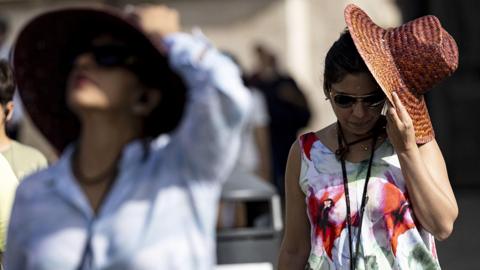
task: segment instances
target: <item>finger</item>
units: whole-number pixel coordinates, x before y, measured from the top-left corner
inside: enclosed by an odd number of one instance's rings
[[[387,137],[391,139],[395,137],[398,133],[399,127],[398,122],[394,122],[397,120],[391,118],[389,119],[387,119],[386,129]]]
[[[168,6],[161,4],[156,5],[149,3],[141,3],[143,4],[139,4],[135,5],[135,9],[137,13],[155,13],[159,16],[165,16],[165,14],[168,14],[172,9],[171,10]]]
[[[389,102],[387,112],[387,120],[393,124],[394,124],[397,126],[399,126],[402,122],[398,115],[397,111]]]
[[[140,10],[143,10],[157,6],[165,6],[163,5],[154,5],[150,3],[138,3],[140,4],[135,4],[135,7]]]
[[[403,121],[410,119],[408,112],[402,102],[398,96],[396,92],[392,92],[392,98],[394,103],[395,109],[396,107],[398,117]]]

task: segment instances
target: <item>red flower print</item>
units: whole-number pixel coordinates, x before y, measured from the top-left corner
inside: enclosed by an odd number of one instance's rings
[[[335,239],[337,239],[346,225],[344,219],[340,222],[336,222],[328,217],[331,210],[340,199],[343,195],[343,191],[336,194],[332,194],[328,191],[323,194],[321,198],[315,197],[314,192],[310,192],[311,195],[308,198],[308,210],[312,225],[314,228],[315,237],[320,237],[323,243],[324,248],[328,256],[332,259],[332,251],[334,244]]]
[[[307,133],[300,138],[302,149],[303,147],[303,151],[309,160],[311,160],[310,154],[313,143],[318,139],[314,133]]]
[[[396,253],[398,242],[398,237],[410,229],[415,227],[415,225],[411,219],[405,218],[409,211],[409,207],[408,203],[404,194],[397,189],[394,185],[388,183],[384,185],[384,218],[385,222],[388,232],[394,256]]]

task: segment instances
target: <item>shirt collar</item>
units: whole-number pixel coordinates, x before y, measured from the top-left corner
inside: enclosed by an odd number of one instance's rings
[[[93,216],[92,208],[88,205],[88,201],[84,194],[81,190],[74,177],[72,171],[72,162],[71,162],[75,148],[75,144],[70,144],[64,151],[61,156],[57,163],[53,168],[52,176],[53,174],[52,184],[54,188],[60,195],[63,199],[72,204],[79,209],[89,218]]]
[[[93,216],[92,210],[85,195],[76,181],[72,171],[72,159],[77,143],[72,143],[65,149],[57,163],[52,169],[52,177],[51,183],[59,194],[66,200],[70,202],[85,213],[89,217]],[[143,139],[137,139],[127,144],[122,151],[119,163],[119,176],[131,167],[139,166],[137,163],[144,162],[146,158],[154,152],[159,150],[167,146],[170,140],[169,135],[162,135],[152,141],[146,141]]]

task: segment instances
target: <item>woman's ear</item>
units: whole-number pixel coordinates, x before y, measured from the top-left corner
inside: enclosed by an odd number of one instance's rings
[[[13,101],[8,101],[4,109],[5,116],[5,120],[8,121],[10,121],[13,115],[14,107],[14,105]]]
[[[132,110],[135,115],[141,116],[145,117],[149,115],[153,110],[160,102],[162,97],[161,93],[158,89],[148,88],[150,89],[146,89],[142,90],[138,96],[137,100],[134,104]]]

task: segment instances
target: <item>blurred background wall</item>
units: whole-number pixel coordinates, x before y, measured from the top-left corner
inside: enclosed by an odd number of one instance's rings
[[[166,0],[161,2],[179,10],[185,31],[198,27],[220,48],[229,50],[237,55],[248,71],[253,69],[255,65],[253,46],[258,43],[262,43],[276,53],[282,69],[288,72],[297,80],[307,97],[314,114],[307,130],[317,130],[334,121],[333,114],[323,95],[322,84],[323,60],[327,50],[345,26],[343,15],[343,9],[347,3],[357,3],[381,26],[390,27],[426,14],[433,14],[439,17],[444,26],[458,42],[460,53],[460,68],[454,76],[444,82],[427,96],[431,115],[440,145],[444,152],[452,182],[456,192],[461,212],[451,239],[437,244],[443,269],[474,269],[475,243],[480,242],[479,235],[474,233],[480,223],[476,209],[480,202],[478,194],[480,183],[476,169],[480,167],[479,151],[480,147],[480,127],[479,123],[480,111],[480,53],[480,23],[477,19],[480,8],[480,2],[472,0],[360,0],[356,1],[336,0]],[[120,6],[141,1],[113,0],[102,1],[20,0],[0,0],[0,14],[10,20],[12,30],[8,42],[12,42],[16,33],[27,20],[39,12],[48,8],[72,4],[85,5],[108,4]],[[51,161],[55,160],[55,154],[35,131],[31,125],[26,124],[21,137],[23,141],[34,145],[45,153]]]
[[[107,4],[122,7],[128,4],[143,3],[164,3],[179,10],[185,32],[198,27],[204,32],[217,47],[230,51],[237,55],[248,72],[254,67],[253,46],[259,43],[265,45],[276,54],[282,68],[296,79],[307,97],[314,114],[307,130],[319,129],[334,121],[333,114],[323,95],[322,80],[323,61],[326,51],[337,38],[345,26],[343,18],[343,9],[347,3],[355,3],[361,6],[375,21],[384,26],[396,25],[401,22],[401,14],[393,0],[363,0],[355,1],[337,0],[333,1],[323,0],[174,0],[156,1],[112,0],[99,1],[87,0],[80,1],[58,0],[0,0],[0,14],[10,20],[11,28],[8,43],[12,43],[16,34],[28,19],[46,9],[60,7],[66,5],[90,5]],[[31,144],[40,144],[39,148],[53,161],[56,155],[45,145],[44,141],[36,136],[27,136],[22,139]],[[28,125],[26,133],[33,134],[34,130]]]

